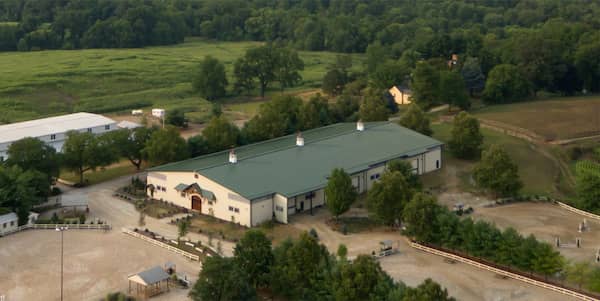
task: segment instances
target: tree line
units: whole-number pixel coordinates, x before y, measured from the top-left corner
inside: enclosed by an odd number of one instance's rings
[[[383,270],[375,259],[367,255],[360,255],[352,261],[348,260],[346,247],[341,244],[336,255],[329,253],[326,247],[318,242],[318,234],[303,232],[297,240],[289,239],[273,248],[270,241],[261,230],[249,230],[235,246],[233,258],[211,257],[205,259],[199,278],[189,295],[194,300],[226,301],[231,300],[258,300],[257,290],[271,297],[282,297],[288,300],[357,300],[393,300],[402,301],[413,300],[434,301],[455,300],[438,284],[428,279],[414,289],[400,282],[396,282]]]
[[[452,69],[464,78],[465,89],[471,93],[480,93],[487,102],[502,103],[524,99],[542,90],[568,95],[583,90],[597,93],[600,89],[600,74],[597,67],[600,50],[599,23],[595,17],[600,14],[600,5],[594,1],[583,5],[571,1],[519,0],[509,1],[439,1],[435,3],[417,1],[317,0],[292,1],[288,0],[179,0],[157,1],[128,0],[124,1],[80,0],[6,0],[0,3],[0,33],[0,50],[68,49],[116,47],[139,47],[183,42],[183,36],[197,36],[226,41],[253,40],[284,44],[292,48],[317,51],[326,50],[349,53],[367,53],[368,76],[376,79],[390,72],[395,76],[391,84],[413,83],[417,98],[425,108],[433,95],[442,100],[446,95],[444,91],[456,84],[457,74],[443,72],[439,74],[430,69],[445,67],[454,53],[459,59],[452,62]],[[419,88],[424,76],[435,89]]]

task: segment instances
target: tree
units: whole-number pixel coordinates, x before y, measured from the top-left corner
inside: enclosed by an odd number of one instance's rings
[[[350,263],[343,263],[338,266],[339,271],[334,272],[331,283],[333,298],[340,301],[347,300],[374,300],[379,290],[389,291],[394,287],[393,283],[381,268],[378,261],[371,256],[367,255],[359,255],[355,260]]]
[[[327,185],[325,188],[325,193],[327,201],[326,204],[331,213],[333,214],[336,219],[342,214],[348,210],[356,198],[356,191],[352,184],[352,181],[349,175],[342,169],[335,168],[328,179]]]
[[[423,108],[427,109],[438,103],[440,75],[440,71],[429,62],[423,61],[417,63],[412,75],[411,87],[413,93],[411,98]]]
[[[422,109],[415,103],[411,103],[405,113],[400,117],[399,124],[405,127],[425,135],[430,136],[433,134],[430,124],[430,120]]]
[[[450,151],[457,157],[463,159],[470,159],[479,158],[483,141],[483,135],[481,134],[478,120],[465,112],[461,112],[454,118],[450,141],[448,143]]]
[[[165,123],[178,127],[187,127],[187,120],[185,116],[185,113],[180,109],[173,109],[166,112],[165,121]]]
[[[546,277],[554,274],[562,270],[565,264],[564,259],[559,252],[554,250],[552,246],[545,244],[538,244],[537,248],[533,249],[532,266],[532,270],[543,275]]]
[[[0,166],[0,208],[4,207],[9,208],[18,214],[18,224],[23,225],[27,223],[29,218],[29,212],[33,205],[43,202],[43,198],[39,196],[50,190],[49,187],[47,175],[35,170],[24,171],[17,165],[6,167]]]
[[[246,123],[242,131],[243,136],[246,142],[257,142],[278,137],[296,132],[299,128],[299,113],[302,106],[302,100],[293,96],[286,95],[275,97],[271,101],[264,103],[260,106],[258,114],[254,116],[251,120]]]
[[[211,101],[221,97],[225,96],[228,83],[224,65],[217,59],[207,55],[200,63],[197,71],[194,75],[192,81],[192,85],[195,91],[199,93],[203,97]]]
[[[298,117],[300,125],[299,128],[303,130],[306,130],[324,126],[332,123],[331,119],[332,119],[327,100],[319,94],[315,94],[308,102],[304,103],[302,107],[299,112],[299,117]]]
[[[413,167],[412,164],[407,161],[403,160],[393,160],[387,164],[387,170],[391,172],[397,171],[401,173],[405,178],[410,187],[411,187],[417,191],[421,191],[422,185],[421,180]]]
[[[403,301],[421,300],[424,301],[455,301],[456,299],[452,297],[448,296],[447,289],[443,289],[439,284],[428,278],[421,284],[415,289],[409,288],[404,296]]]
[[[340,260],[346,260],[348,251],[347,246],[343,244],[339,244],[336,254]]]
[[[234,263],[239,267],[241,271],[247,274],[253,287],[257,288],[266,285],[268,282],[268,278],[274,259],[271,247],[271,242],[261,230],[248,230],[236,245],[234,251]]]
[[[374,72],[369,73],[369,82],[371,86],[377,89],[386,90],[394,86],[404,84],[411,70],[400,63],[395,61],[388,61],[377,66]]]
[[[450,71],[440,71],[439,88],[439,101],[442,103],[446,103],[449,107],[450,112],[452,105],[456,106],[463,110],[470,108],[470,101],[467,94],[464,82],[462,76],[458,72]]]
[[[341,95],[336,101],[330,108],[333,120],[336,122],[354,122],[358,120],[358,112],[360,105],[358,97],[347,95]]]
[[[278,48],[276,52],[276,56],[275,58],[277,63],[276,65],[275,76],[280,85],[281,91],[288,87],[292,87],[302,80],[302,77],[299,71],[304,70],[304,62],[301,60],[296,51],[289,48]],[[265,94],[260,94],[263,96]]]
[[[84,172],[95,169],[98,167],[109,165],[117,160],[116,152],[108,139],[93,135],[92,133],[84,132],[71,131],[66,134],[67,138],[63,146],[63,162],[66,168],[76,172],[79,176],[79,184],[84,184]]]
[[[478,187],[485,189],[488,189],[496,195],[504,197],[516,195],[523,185],[519,177],[518,171],[518,167],[512,160],[507,152],[500,145],[494,145],[483,151],[481,161],[474,167],[473,176]]]
[[[301,80],[301,76],[299,72],[304,69],[304,64],[296,52],[286,48],[277,47],[271,44],[259,47],[248,49],[243,57],[237,60],[234,67],[234,74],[239,85],[247,89],[253,86],[254,80],[258,81],[261,97],[264,97],[267,87],[274,81],[279,81],[282,90],[286,87],[292,86]]]
[[[213,117],[206,127],[203,129],[202,134],[205,140],[207,148],[207,152],[211,153],[233,147],[239,144],[240,136],[240,131],[238,127],[226,119],[224,115],[217,117]]]
[[[383,97],[375,95],[370,95],[365,97],[360,105],[359,112],[359,116],[362,120],[366,122],[377,121],[387,121],[390,113],[386,105],[386,103]]]
[[[341,71],[337,69],[333,69],[328,71],[324,76],[322,82],[322,90],[326,93],[333,96],[341,94],[347,81],[347,76]]]
[[[12,143],[9,147],[7,153],[9,158],[5,164],[12,165],[16,165],[20,167],[24,170],[36,170],[48,175],[49,180],[58,177],[60,165],[60,161],[55,149],[51,146],[36,138],[27,137]]]
[[[249,301],[256,300],[256,290],[251,287],[248,275],[242,271],[234,262],[234,258],[225,258],[216,256],[206,258],[203,263],[202,269],[199,275],[199,278],[190,292],[190,297],[195,301],[226,301],[247,300]]]
[[[591,92],[596,92],[600,91],[600,68],[598,67],[600,64],[600,41],[596,41],[595,43],[583,44],[578,47],[575,56],[575,65],[580,77],[582,78],[585,89]]]
[[[114,131],[104,134],[110,139],[117,150],[119,155],[128,159],[132,165],[134,165],[139,172],[142,164],[146,158],[143,150],[147,142],[151,137],[153,133],[157,130],[156,128],[138,127],[134,129],[123,129]]]
[[[174,127],[170,127],[170,126],[154,132],[144,148],[143,151],[148,160],[148,162],[154,165],[158,165],[181,160],[188,158],[189,156],[188,148],[186,142],[179,134],[178,130]]]
[[[596,211],[600,206],[597,201],[600,199],[600,165],[596,163],[588,161],[581,161],[576,164],[576,190],[579,201],[579,205],[582,209]]]
[[[478,59],[473,57],[467,57],[462,67],[461,72],[466,87],[469,92],[469,95],[472,96],[476,93],[483,91],[485,84],[485,77],[482,72],[480,64]]]
[[[190,221],[187,219],[183,219],[177,223],[178,233],[178,241],[183,237],[189,232]]]
[[[502,64],[494,67],[490,72],[486,81],[485,88],[483,92],[483,100],[489,103],[508,103],[522,100],[530,95],[531,86],[529,82],[525,77],[522,71],[516,66],[508,64]]]
[[[367,199],[367,207],[374,217],[385,224],[392,225],[402,218],[402,212],[407,202],[408,204],[414,193],[414,188],[409,186],[404,176],[399,171],[386,171],[381,177],[380,181],[374,183],[372,187],[368,192]]]
[[[566,271],[567,279],[571,282],[577,284],[578,288],[581,289],[583,284],[589,279],[592,274],[592,270],[589,264],[585,262],[578,262],[567,265]]]
[[[419,241],[428,242],[432,240],[436,232],[436,226],[433,222],[438,214],[439,210],[439,206],[433,197],[423,193],[416,193],[410,201],[405,207],[403,211],[403,219],[407,226],[407,233]]]

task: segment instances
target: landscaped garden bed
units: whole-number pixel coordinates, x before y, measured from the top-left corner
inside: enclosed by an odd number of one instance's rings
[[[187,240],[182,240],[170,239],[148,229],[142,229],[134,228],[133,231],[137,233],[145,236],[152,239],[176,248],[181,250],[201,257],[208,256],[216,256],[219,255],[208,247],[203,245],[201,241],[194,242]]]

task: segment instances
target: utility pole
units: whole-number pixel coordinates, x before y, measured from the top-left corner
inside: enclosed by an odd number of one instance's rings
[[[66,226],[57,226],[55,230],[61,233],[61,281],[60,288],[61,286],[60,295],[60,300],[62,301],[63,299],[63,266],[64,268],[63,262],[64,252],[63,248],[64,244],[64,231],[68,230],[68,227]]]

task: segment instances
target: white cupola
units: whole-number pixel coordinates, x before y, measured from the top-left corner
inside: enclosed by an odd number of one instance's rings
[[[356,124],[356,129],[359,131],[363,131],[365,130],[364,123],[363,124],[362,120],[358,120],[358,122]]]
[[[296,146],[300,146],[298,147],[304,146],[304,139],[301,132],[298,132],[298,133],[296,137]]]
[[[237,164],[237,155],[235,153],[234,149],[231,149],[229,153],[229,163],[235,164],[236,162]]]

